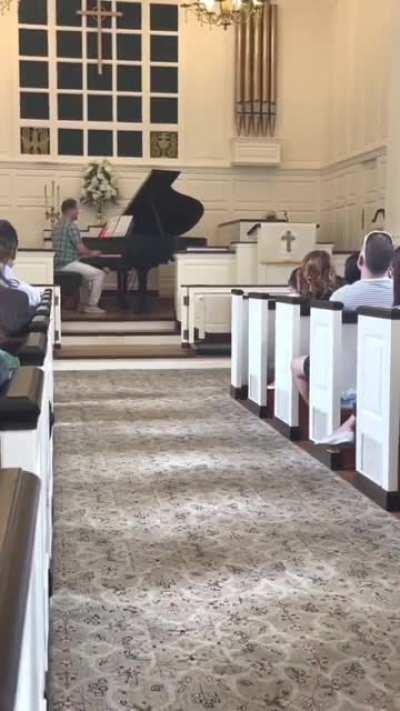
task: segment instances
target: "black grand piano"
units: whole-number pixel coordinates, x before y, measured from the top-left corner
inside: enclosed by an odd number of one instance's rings
[[[196,199],[181,194],[171,187],[181,171],[169,170],[152,170],[127,207],[122,215],[131,215],[133,219],[125,237],[85,238],[84,242],[89,248],[101,251],[103,256],[85,260],[97,267],[115,270],[118,275],[118,288],[121,305],[128,308],[128,276],[132,268],[136,270],[138,281],[136,311],[146,310],[147,285],[149,270],[161,264],[165,264],[172,260],[175,252],[185,246],[202,246],[208,242],[196,238],[180,238],[200,220],[204,212],[203,204]]]

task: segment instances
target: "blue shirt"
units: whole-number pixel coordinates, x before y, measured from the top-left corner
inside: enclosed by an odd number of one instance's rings
[[[346,285],[336,290],[330,298],[330,301],[342,302],[345,310],[355,311],[359,307],[364,306],[373,307],[392,308],[393,304],[393,283],[391,279],[387,277],[382,278],[362,279],[350,285]]]

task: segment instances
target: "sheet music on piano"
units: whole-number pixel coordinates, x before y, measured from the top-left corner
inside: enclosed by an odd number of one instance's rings
[[[121,238],[126,237],[134,219],[132,215],[122,215],[122,216],[111,219],[103,229],[100,234],[100,238]]]

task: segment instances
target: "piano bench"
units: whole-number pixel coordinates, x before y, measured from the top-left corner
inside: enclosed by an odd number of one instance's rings
[[[59,286],[61,291],[61,302],[64,308],[72,310],[77,310],[79,306],[80,296],[80,289],[82,285],[82,277],[80,274],[73,272],[55,271],[55,285]]]

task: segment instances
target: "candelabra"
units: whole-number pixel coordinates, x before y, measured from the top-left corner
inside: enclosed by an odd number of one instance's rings
[[[49,221],[52,229],[60,217],[60,187],[55,185],[55,181],[52,181],[51,183],[50,200],[49,195],[48,187],[46,184],[44,188],[45,208],[45,215],[46,221]]]

